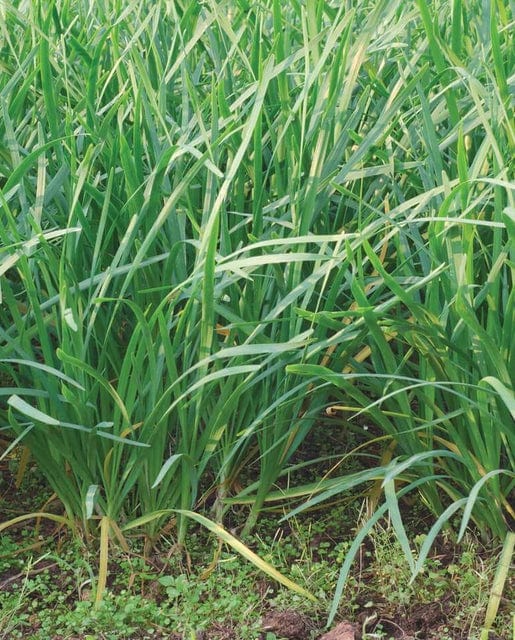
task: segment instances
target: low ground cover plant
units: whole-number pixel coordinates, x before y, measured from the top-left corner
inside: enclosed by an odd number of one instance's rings
[[[281,614],[291,621],[302,620],[307,628],[299,637],[303,640],[322,635],[340,566],[351,547],[349,510],[340,507],[312,517],[298,517],[286,527],[277,527],[276,517],[263,517],[248,544],[274,566],[286,572],[318,598],[316,603],[277,585],[228,547],[220,549],[216,540],[201,529],[190,531],[187,554],[175,547],[173,538],[164,540],[153,555],[143,557],[141,544],[128,554],[120,550],[111,553],[109,582],[102,603],[95,607],[92,595],[97,559],[95,550],[88,551],[68,537],[58,542],[40,537],[36,547],[33,529],[27,528],[4,535],[0,543],[0,638],[38,640],[70,638],[114,640],[142,638],[219,638],[235,640],[264,637],[263,625]],[[472,535],[458,548],[446,537],[439,538],[436,551],[414,583],[409,585],[410,569],[392,528],[385,522],[372,532],[359,564],[349,578],[347,598],[339,604],[338,619],[353,620],[355,629],[365,637],[398,638],[418,632],[427,638],[478,639],[496,561]],[[503,606],[495,627],[499,637],[505,638],[509,623],[509,608]],[[287,624],[269,631],[269,640],[289,637]],[[423,536],[415,537],[415,550],[423,544]],[[341,522],[349,522],[344,533]]]

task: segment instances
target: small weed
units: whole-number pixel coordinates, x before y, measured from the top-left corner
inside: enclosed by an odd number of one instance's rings
[[[186,639],[212,633],[213,625],[223,624],[238,631],[238,638],[258,638],[262,611],[292,609],[302,612],[323,626],[342,564],[350,545],[349,541],[333,542],[308,521],[293,520],[289,529],[279,529],[273,520],[260,524],[260,533],[248,540],[252,547],[318,598],[317,606],[267,580],[252,566],[233,553],[222,550],[216,565],[211,566],[212,548],[205,536],[193,533],[188,551],[194,562],[190,568],[180,558],[180,554],[162,557],[158,569],[138,555],[114,554],[110,564],[109,588],[99,608],[92,601],[93,558],[83,555],[75,543],[68,543],[58,553],[48,551],[35,560],[28,551],[9,557],[16,540],[6,535],[1,541],[2,573],[17,575],[0,594],[0,640],[47,640],[52,637],[90,637],[100,640],[122,640],[132,636],[151,639],[169,637],[172,630]],[[453,638],[453,628],[477,629],[488,595],[493,562],[482,561],[479,545],[471,539],[463,547],[430,559],[423,573],[410,584],[410,573],[401,549],[389,528],[377,528],[373,531],[371,548],[365,553],[363,567],[349,578],[338,614],[344,619],[363,620],[363,638],[389,640],[393,629],[383,619],[403,619],[414,605],[428,605],[441,599],[449,613],[448,638]],[[416,537],[414,551],[424,540]],[[23,538],[29,542],[28,530]]]

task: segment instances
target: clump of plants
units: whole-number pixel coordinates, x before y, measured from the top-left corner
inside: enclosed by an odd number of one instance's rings
[[[0,6],[1,53],[0,96],[0,422],[3,460],[21,445],[30,454],[63,507],[6,518],[0,530],[40,517],[60,524],[100,555],[94,588],[98,608],[107,585],[109,556],[115,546],[130,554],[133,535],[142,537],[147,555],[171,529],[183,545],[194,519],[261,569],[309,598],[308,592],[258,557],[224,526],[238,503],[245,511],[242,536],[250,535],[268,504],[288,504],[289,517],[360,487],[369,515],[344,558],[329,618],[335,617],[352,562],[367,535],[387,512],[413,577],[420,572],[439,533],[459,515],[458,540],[474,525],[485,544],[504,542],[504,558],[513,551],[514,428],[513,273],[514,195],[510,180],[515,137],[510,91],[512,10],[503,3],[396,1],[282,3],[278,0],[187,3],[111,0],[100,7],[84,1],[54,0],[45,4],[19,0]],[[317,456],[332,460],[332,468],[301,487],[287,482],[308,461],[294,458],[328,409],[344,429],[361,435],[354,449]],[[434,518],[416,555],[406,531],[398,500],[411,497],[422,502]],[[495,591],[502,589],[507,569],[503,560]],[[354,455],[362,467],[341,464]],[[491,604],[485,634],[497,605]]]

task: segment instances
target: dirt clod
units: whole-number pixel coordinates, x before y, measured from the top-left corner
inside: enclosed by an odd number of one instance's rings
[[[355,629],[354,625],[346,621],[342,621],[344,622],[339,623],[335,628],[326,633],[321,636],[318,640],[355,640]]]
[[[290,640],[308,640],[313,637],[313,633],[315,629],[313,621],[301,612],[291,609],[287,609],[280,611],[271,611],[263,617],[261,627],[264,632],[273,632],[276,636]]]

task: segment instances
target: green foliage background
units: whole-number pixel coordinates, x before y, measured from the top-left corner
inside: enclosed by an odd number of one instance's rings
[[[122,542],[123,532],[140,527],[154,541],[174,509],[190,510],[214,495],[214,518],[222,522],[226,507],[240,501],[251,505],[245,531],[250,531],[277,480],[328,404],[343,408],[342,428],[360,429],[364,417],[372,425],[369,469],[283,492],[283,497],[307,495],[303,508],[365,482],[378,516],[389,510],[413,570],[417,569],[400,518],[397,496],[414,490],[438,518],[428,542],[458,509],[463,509],[462,532],[471,518],[485,536],[503,537],[513,524],[514,438],[513,149],[513,16],[505,2],[445,1],[290,2],[233,0],[222,2],[19,1],[1,4],[0,107],[0,351],[2,429],[11,443],[26,445],[64,505],[69,522],[93,534],[102,516]],[[187,519],[177,514],[178,536],[184,540]],[[385,447],[383,458],[376,458],[378,441]]]

